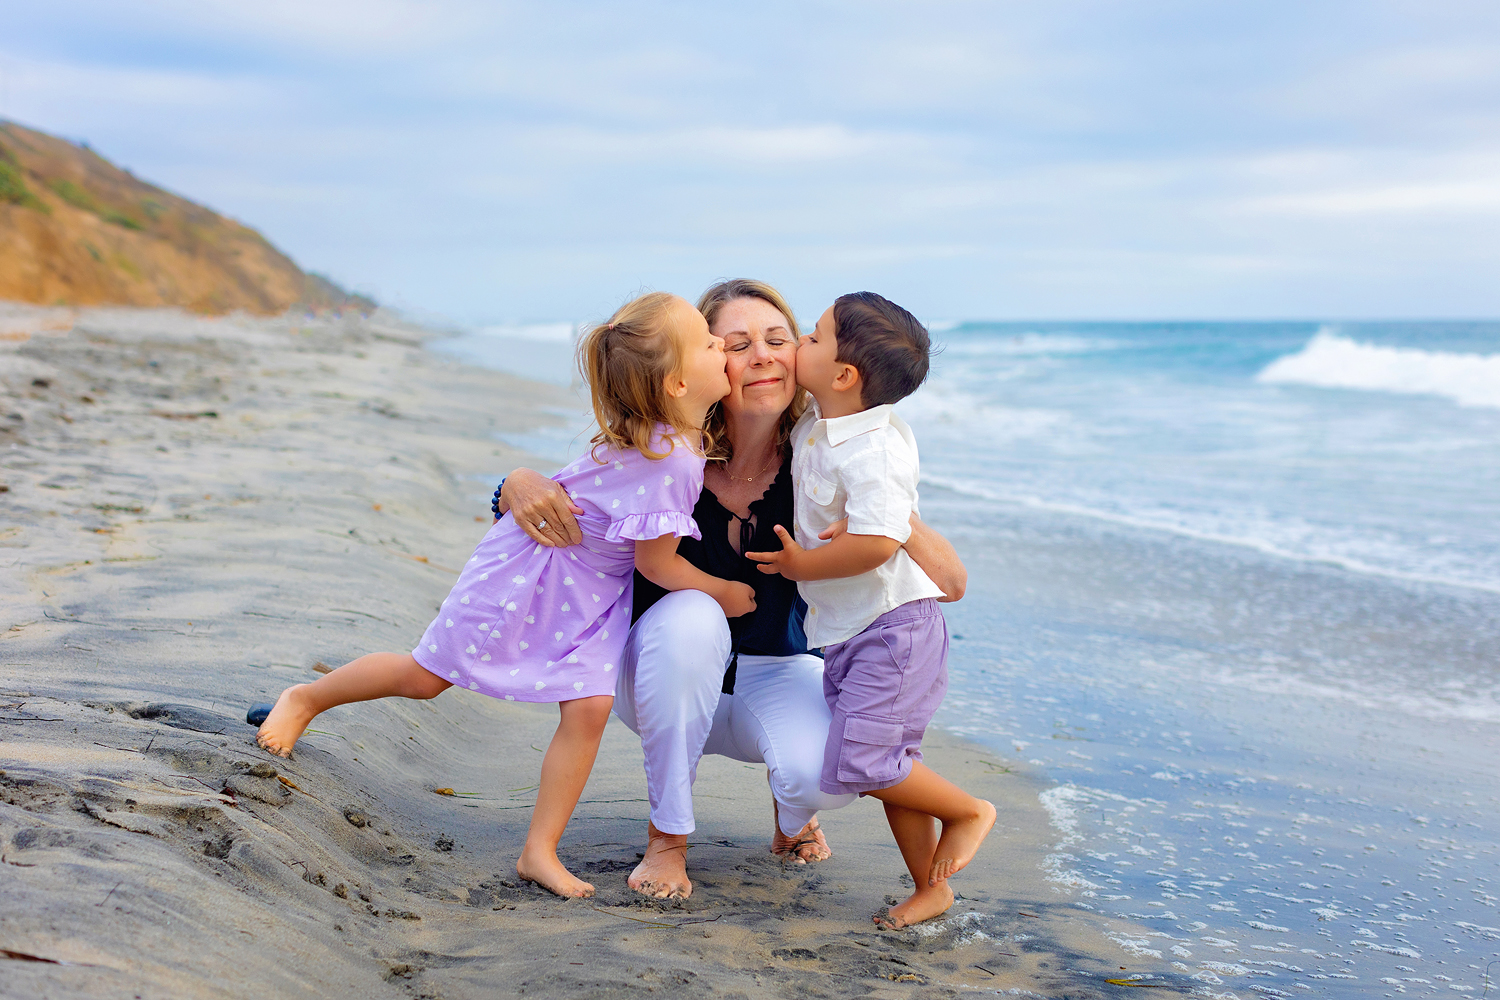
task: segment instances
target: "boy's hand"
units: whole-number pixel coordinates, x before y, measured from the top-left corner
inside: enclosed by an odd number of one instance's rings
[[[753,612],[757,607],[754,588],[747,584],[736,581],[726,581],[722,593],[717,599],[727,618],[734,619]]]
[[[745,552],[746,557],[760,564],[758,568],[761,572],[769,575],[778,573],[787,579],[795,581],[801,579],[797,574],[798,564],[805,551],[790,535],[782,525],[775,525],[774,530],[784,546],[780,552]]]
[[[818,538],[824,540],[833,540],[847,532],[848,518],[846,517],[835,522],[818,534]]]

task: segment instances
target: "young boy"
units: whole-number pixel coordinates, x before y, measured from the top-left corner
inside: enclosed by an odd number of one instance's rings
[[[909,898],[873,920],[883,928],[897,928],[938,916],[955,900],[946,880],[969,863],[996,820],[995,806],[966,793],[921,763],[920,740],[946,689],[947,628],[935,598],[943,593],[903,550],[917,498],[918,456],[913,435],[891,406],[917,388],[928,374],[929,333],[909,312],[875,293],[863,292],[841,296],[797,347],[797,381],[815,400],[794,430],[795,540],[780,526],[775,527],[784,547],[780,553],[746,553],[765,571],[796,580],[809,608],[805,623],[809,648],[825,648],[825,695],[833,713],[820,784],[829,793],[859,792],[879,798],[916,888]]]

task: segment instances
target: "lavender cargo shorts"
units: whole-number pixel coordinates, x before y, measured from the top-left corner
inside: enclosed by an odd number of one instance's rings
[[[935,599],[911,601],[879,617],[857,636],[825,648],[824,693],[833,715],[825,750],[819,788],[826,793],[868,792],[896,785],[909,775],[914,761],[921,760],[920,739],[946,691],[948,636],[945,620]]]

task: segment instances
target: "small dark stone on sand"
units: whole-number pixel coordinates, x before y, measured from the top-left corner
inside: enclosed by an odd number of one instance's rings
[[[250,767],[247,772],[251,776],[259,778],[274,778],[278,776],[277,770],[267,763],[261,762]]]
[[[455,845],[454,841],[446,835],[440,835],[434,842],[434,847],[441,852],[451,852]]]
[[[332,890],[333,894],[339,898],[344,899],[348,899],[348,889],[346,884],[341,882],[336,885]]]
[[[347,807],[344,811],[344,815],[347,821],[357,827],[364,828],[368,823],[368,817],[361,811],[354,807]]]
[[[270,713],[274,706],[272,703],[258,703],[251,706],[246,716],[246,723],[259,727],[263,723]]]

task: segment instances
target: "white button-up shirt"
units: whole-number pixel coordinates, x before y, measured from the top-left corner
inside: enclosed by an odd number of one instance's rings
[[[814,401],[793,430],[795,509],[794,536],[803,549],[813,549],[829,544],[817,536],[838,520],[848,517],[847,531],[854,534],[882,535],[904,543],[911,534],[910,515],[917,510],[918,452],[911,430],[888,403],[834,419],[822,419]],[[810,607],[804,625],[810,649],[852,639],[881,615],[914,600],[942,596],[942,592],[901,547],[884,564],[857,576],[798,583],[799,591]]]

